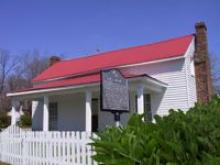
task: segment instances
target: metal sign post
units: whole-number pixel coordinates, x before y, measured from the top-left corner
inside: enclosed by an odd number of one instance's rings
[[[114,114],[115,126],[118,127],[120,126],[120,113],[119,112],[115,112]]]
[[[100,95],[101,101],[101,110],[104,111],[108,111],[113,113],[116,125],[118,128],[120,125],[120,114],[125,112],[129,112],[129,99],[128,82],[123,76],[120,72],[119,70],[115,69],[107,69],[109,70],[105,70],[101,71],[101,81],[100,85],[101,89]]]

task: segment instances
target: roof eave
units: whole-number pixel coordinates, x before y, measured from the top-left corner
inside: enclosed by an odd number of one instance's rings
[[[62,91],[67,90],[71,90],[83,88],[89,88],[97,86],[101,83],[99,82],[84,84],[80,85],[76,85],[68,86],[58,87],[43,89],[38,89],[27,91],[18,92],[8,93],[7,94],[8,97],[15,97],[29,95],[36,95],[44,93],[49,93]],[[165,88],[169,85],[161,81],[149,76],[145,74],[143,75],[139,75],[141,76],[127,78],[129,82],[138,81],[148,82],[154,84],[163,88]]]
[[[13,97],[27,95],[32,95],[46,93],[56,92],[66,90],[70,90],[82,88],[91,87],[98,85],[100,83],[91,83],[89,84],[78,85],[66,86],[62,87],[58,87],[43,89],[37,89],[28,91],[18,92],[7,93],[8,98],[9,97]]]

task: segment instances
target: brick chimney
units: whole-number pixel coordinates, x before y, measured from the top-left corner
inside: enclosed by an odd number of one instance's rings
[[[195,37],[195,45],[196,49],[195,50],[195,70],[196,82],[197,94],[198,102],[205,103],[207,103],[210,99],[212,95],[213,90],[212,89],[212,83],[211,78],[210,65],[208,49],[207,34],[207,28],[204,22],[199,22],[195,24],[195,28],[196,32]]]
[[[61,58],[57,56],[51,56],[49,60],[49,66],[51,66],[55,64],[56,63],[60,62],[61,60]]]

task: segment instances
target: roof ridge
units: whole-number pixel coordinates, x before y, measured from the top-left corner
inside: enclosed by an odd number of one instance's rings
[[[124,48],[113,50],[102,52],[103,53],[94,54],[86,56],[78,57],[70,59],[63,60],[58,63],[63,62],[68,62],[76,60],[91,58],[95,56],[98,56],[107,55],[105,54],[115,52],[119,51],[128,50],[130,49],[143,47],[148,46],[160,44],[166,42],[178,40],[178,39],[187,37],[195,35],[193,34],[195,33],[190,33],[192,34],[189,34],[177,37],[172,37],[172,38],[160,41],[158,41],[147,44],[135,46]]]

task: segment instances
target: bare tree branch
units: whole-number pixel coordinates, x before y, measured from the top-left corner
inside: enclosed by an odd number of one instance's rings
[[[27,88],[32,86],[32,79],[48,67],[48,58],[46,57],[40,56],[40,54],[37,50],[31,51],[25,53],[20,55],[12,56],[9,52],[9,51],[2,49],[0,49],[0,111],[3,110],[7,110],[10,104],[10,100],[6,97],[6,93],[8,92],[15,91],[20,89]]]

